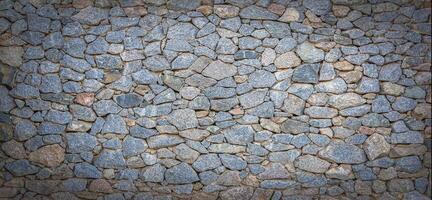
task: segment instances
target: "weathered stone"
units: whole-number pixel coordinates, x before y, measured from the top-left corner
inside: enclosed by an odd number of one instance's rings
[[[374,160],[389,153],[390,149],[390,145],[388,144],[383,136],[379,134],[376,133],[368,137],[363,146],[363,150],[364,149],[367,156],[368,156],[369,160]]]
[[[319,152],[319,156],[324,159],[337,163],[343,163],[350,164],[361,163],[366,161],[366,157],[363,150],[358,147],[355,146],[350,144],[340,143],[332,143],[324,149]]]
[[[166,168],[159,164],[155,164],[155,165],[149,167],[145,169],[142,174],[142,179],[147,182],[161,182],[164,180],[164,176],[166,169]]]
[[[301,44],[300,44],[297,48],[296,52],[303,61],[307,63],[315,63],[324,60],[324,51],[320,49],[315,48],[311,43],[306,42]]]
[[[182,163],[166,170],[165,173],[165,179],[168,183],[175,184],[181,184],[192,183],[200,180],[199,179],[199,178],[195,171],[192,168],[192,167],[185,163]]]
[[[229,143],[234,144],[245,145],[248,143],[252,142],[253,138],[253,134],[255,133],[251,126],[247,125],[240,125],[227,129],[226,129],[222,131],[225,137]]]
[[[176,145],[184,142],[184,140],[180,137],[173,135],[156,135],[158,136],[153,136],[147,139],[148,146],[151,148],[162,148]]]
[[[276,81],[275,76],[271,73],[267,71],[263,70],[257,70],[249,76],[249,80],[248,81],[253,87],[258,88],[271,87]]]
[[[109,168],[118,169],[122,168],[126,166],[126,161],[125,161],[121,152],[122,151],[104,150],[95,158],[94,163],[94,164],[96,167],[105,168]]]
[[[102,178],[102,172],[101,172],[94,166],[90,164],[86,163],[80,163],[74,166],[74,173],[77,177],[82,178],[86,178],[97,179]]]
[[[176,110],[171,113],[168,117],[168,121],[175,126],[180,130],[183,130],[192,128],[197,127],[198,123],[198,122],[195,115],[195,111],[194,111],[190,109],[184,109],[180,110]]]
[[[126,127],[126,124],[122,117],[118,115],[113,114],[109,114],[108,117],[107,117],[102,129],[102,133],[112,133],[123,134],[123,135],[128,133],[128,131]]]
[[[64,160],[65,156],[65,151],[60,145],[56,144],[52,145],[50,145],[42,147],[35,151],[29,154],[29,159],[30,161],[39,163],[48,167],[56,167],[60,165]]]
[[[24,51],[22,47],[0,47],[0,60],[4,63],[14,67],[18,67],[23,64],[22,63]]]
[[[103,9],[90,6],[86,8],[79,10],[81,11],[72,17],[72,18],[76,20],[81,23],[91,25],[96,25],[102,20],[107,18],[108,16],[108,10]]]
[[[322,173],[326,172],[329,167],[330,167],[330,163],[326,161],[319,158],[315,157],[311,155],[306,155],[304,156],[300,156],[295,162],[295,166],[303,170],[315,173]]]
[[[15,161],[6,163],[5,165],[5,169],[6,169],[14,175],[17,176],[23,176],[37,173],[39,170],[39,168],[31,164],[30,163],[28,160],[17,160]]]
[[[363,104],[366,103],[366,100],[359,95],[354,93],[344,93],[346,94],[335,95],[331,96],[328,103],[332,106],[338,109],[343,109],[355,106],[358,106]]]
[[[318,74],[320,66],[319,64],[304,64],[302,65],[301,65],[296,68],[295,69],[293,73],[292,80],[296,82],[305,83],[317,83],[318,81]]]
[[[83,153],[81,152],[91,151],[96,147],[97,143],[96,137],[86,133],[71,133],[66,135],[67,151],[67,152],[72,153]]]
[[[279,17],[277,15],[263,8],[253,5],[251,5],[241,10],[239,15],[243,18],[253,19],[266,20],[275,20]]]
[[[227,64],[222,62],[218,60],[211,63],[202,71],[202,74],[205,76],[219,80],[223,79],[227,77],[234,76],[237,72],[237,71],[236,67],[230,64]]]

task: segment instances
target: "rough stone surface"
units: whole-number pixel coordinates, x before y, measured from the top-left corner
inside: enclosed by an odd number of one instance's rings
[[[1,0],[0,8],[0,199],[201,199],[208,200],[273,199],[430,199],[431,143],[431,6],[429,1],[303,0],[168,0]]]

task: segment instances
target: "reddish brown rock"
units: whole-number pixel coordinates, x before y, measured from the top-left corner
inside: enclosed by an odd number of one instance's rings
[[[211,6],[210,6],[204,5],[206,6],[201,6],[196,9],[199,13],[200,12],[206,16],[210,15],[211,13],[212,15],[213,10]]]
[[[268,6],[268,10],[278,15],[282,15],[285,11],[285,6],[284,6],[280,4],[277,4],[273,3]]]
[[[95,94],[93,93],[81,93],[77,95],[74,101],[76,103],[86,106],[91,106],[93,103],[95,98]]]
[[[89,6],[92,6],[93,5],[93,1],[91,0],[74,0],[72,5],[74,6],[72,7],[78,8],[80,9],[85,8]]]
[[[145,7],[141,6],[136,6],[138,7],[129,7],[123,8],[125,12],[125,14],[129,17],[140,17],[146,15],[148,13]]]
[[[112,193],[113,191],[111,186],[110,183],[103,179],[98,179],[93,181],[92,181],[89,186],[89,191],[95,192],[108,193]]]
[[[48,167],[56,167],[60,165],[63,162],[65,154],[65,150],[59,145],[57,144],[53,144],[55,145],[50,145],[42,147],[35,151],[31,153],[30,152],[29,159],[30,161],[39,163]]]

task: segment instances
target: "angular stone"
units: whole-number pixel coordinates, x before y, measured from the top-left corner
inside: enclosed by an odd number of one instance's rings
[[[31,164],[30,163],[28,160],[14,160],[16,161],[5,163],[4,167],[15,176],[24,176],[37,173],[39,170],[39,168]]]
[[[388,64],[381,67],[381,69],[379,73],[379,80],[384,81],[397,82],[402,74],[402,70],[400,64],[394,63],[390,64]]]
[[[420,144],[424,142],[424,137],[420,132],[414,131],[405,131],[407,132],[397,133],[392,133],[391,136],[391,143],[394,144]]]
[[[194,111],[190,109],[180,109],[182,110],[177,110],[173,111],[169,116],[168,114],[168,121],[175,126],[180,130],[183,130],[197,127],[198,126],[198,122],[195,115],[195,111]]]
[[[86,178],[97,179],[102,178],[102,172],[100,171],[94,166],[88,163],[78,163],[80,164],[76,164],[74,168],[74,174],[79,178]]]
[[[145,140],[132,137],[128,136],[126,136],[126,137],[123,141],[123,155],[124,157],[128,157],[138,155],[144,152],[147,148],[147,144],[145,141]]]
[[[287,68],[291,68],[299,66],[301,63],[301,61],[294,52],[286,52],[275,59],[274,63],[277,68],[283,68],[281,69]]]
[[[24,141],[28,139],[29,139],[37,134],[37,132],[36,128],[33,123],[29,120],[25,119],[21,119],[15,124],[14,135],[15,139],[18,141]]]
[[[222,165],[222,164],[217,154],[206,154],[199,156],[196,160],[192,165],[193,168],[199,172],[201,172],[209,170],[214,169]]]
[[[324,15],[331,11],[332,3],[328,0],[316,1],[312,0],[306,0],[303,2],[303,6],[304,6],[310,10],[316,15]]]
[[[237,71],[236,67],[230,64],[227,64],[217,60],[218,61],[214,61],[207,66],[202,72],[203,75],[214,79],[219,80],[229,77],[234,76],[237,72]]]
[[[218,153],[226,153],[233,154],[247,151],[245,146],[233,145],[227,143],[224,143],[220,144],[213,144],[208,147],[209,152]]]
[[[71,153],[75,153],[90,152],[95,148],[98,143],[96,137],[86,133],[67,133],[66,136],[67,152]]]
[[[279,21],[286,22],[293,22],[299,20],[300,16],[299,10],[298,12],[295,8],[286,8],[285,12],[282,15],[279,19]]]
[[[72,15],[72,19],[76,20],[81,23],[83,24],[92,25],[96,25],[101,21],[108,18],[108,14],[109,14],[108,10],[90,6],[86,8],[79,10],[81,11],[73,16]]]
[[[278,16],[275,14],[261,7],[255,6],[256,5],[252,5],[242,9],[239,14],[241,18],[251,19],[266,20],[274,20],[278,19]]]
[[[263,70],[257,70],[249,76],[248,82],[255,88],[259,88],[270,87],[276,82],[276,80],[275,76],[271,73],[267,71]]]
[[[213,10],[213,12],[217,15],[222,18],[230,18],[238,16],[239,12],[239,8],[238,8],[234,6],[228,5],[214,5]]]
[[[289,174],[285,167],[282,164],[278,163],[273,163],[269,165],[268,165],[263,172],[258,175],[258,178],[263,180],[270,179],[285,179],[289,177]]]
[[[312,106],[310,107],[305,109],[305,114],[312,118],[332,118],[336,116],[337,116],[338,112],[336,109],[325,107]]]
[[[143,180],[147,182],[161,182],[164,180],[164,176],[166,169],[165,167],[159,164],[155,164],[145,169],[145,171],[143,171],[142,176],[141,174]]]
[[[253,194],[253,187],[241,186],[237,187],[234,187],[227,190],[221,192],[220,194],[220,198],[223,200],[230,200],[247,199],[251,199],[251,198]]]
[[[288,119],[284,121],[281,126],[281,131],[287,133],[298,134],[302,133],[309,132],[309,126],[307,123],[295,120],[289,119]]]
[[[378,93],[380,90],[379,80],[377,79],[370,78],[366,77],[363,77],[360,82],[357,88],[356,87],[356,92],[361,94],[370,93]]]
[[[114,133],[121,134],[123,135],[128,133],[128,131],[126,127],[126,124],[122,117],[118,115],[113,114],[109,114],[108,117],[107,117],[102,129],[102,133]]]
[[[185,163],[181,163],[179,164],[166,170],[165,175],[165,179],[167,183],[174,184],[183,184],[192,183],[200,180],[197,174],[190,165],[189,165]]]
[[[120,106],[124,108],[128,108],[135,107],[141,104],[143,101],[142,97],[139,96],[139,95],[132,93],[128,94],[125,94],[114,96],[114,99],[116,103]]]
[[[363,150],[358,147],[354,145],[342,143],[331,143],[331,144],[327,146],[327,147],[320,151],[318,155],[322,158],[332,162],[339,163],[352,164],[356,164],[364,162],[367,160]]]
[[[60,145],[56,144],[52,145],[48,145],[40,148],[33,152],[29,154],[29,159],[30,161],[39,163],[48,167],[56,167],[60,165],[64,160],[65,156],[65,151]]]
[[[417,105],[417,104],[416,100],[410,98],[402,97],[398,97],[394,103],[392,104],[392,108],[397,111],[400,112],[407,112],[413,110],[414,110]]]
[[[347,88],[348,88],[346,83],[343,79],[339,78],[335,78],[335,79],[325,82],[321,82],[315,86],[315,90],[318,92],[327,93],[331,93],[340,94],[346,92]],[[321,74],[322,76],[322,71]],[[321,80],[321,77],[320,78]]]
[[[245,109],[251,108],[256,106],[264,102],[264,99],[267,93],[267,89],[259,89],[239,96],[239,100],[242,107]]]
[[[70,111],[75,118],[80,120],[92,122],[92,121],[96,120],[96,115],[91,108],[86,107],[78,105],[71,105],[70,107]]]
[[[160,104],[174,101],[176,100],[175,93],[172,89],[168,88],[168,89],[160,93],[153,99],[153,103],[156,104]]]
[[[114,101],[110,100],[102,100],[93,104],[93,109],[99,117],[100,116],[104,116],[108,114],[113,114],[118,113],[121,109]]]
[[[198,30],[196,27],[189,23],[179,23],[175,25],[170,27],[168,30],[167,37],[170,39],[180,39],[189,40],[194,39]]]
[[[157,136],[153,136],[147,139],[148,146],[151,148],[155,148],[155,149],[173,146],[177,145],[184,142],[184,141],[181,137],[174,135],[155,135]]]
[[[219,156],[221,160],[223,165],[229,169],[232,170],[241,170],[245,169],[247,165],[246,161],[245,161],[239,157],[233,155],[225,154],[224,154],[219,155]]]
[[[234,144],[245,145],[253,141],[253,136],[255,132],[250,125],[236,125],[238,126],[234,126],[228,129],[223,130],[222,132],[229,143]]]
[[[364,150],[369,159],[370,160],[374,160],[377,158],[384,156],[388,154],[390,150],[390,144],[388,144],[383,136],[379,134],[376,133],[368,137],[368,139],[364,142],[363,147]]]
[[[295,68],[294,72],[293,73],[292,80],[296,82],[305,83],[317,83],[318,81],[318,74],[320,66],[319,64],[304,64]]]
[[[284,101],[283,105],[282,110],[288,113],[290,113],[296,115],[302,115],[304,110],[305,105],[305,101],[298,97],[294,95],[290,94],[289,93],[287,97]]]
[[[103,168],[114,169],[120,169],[125,167],[126,166],[126,162],[123,156],[121,151],[105,150],[104,150],[95,158],[94,163],[94,165],[97,167]]]
[[[316,63],[321,61],[324,60],[324,51],[320,49],[315,48],[311,43],[305,42],[298,46],[296,52],[303,61],[307,63]]]
[[[375,113],[369,113],[371,114],[364,115],[361,119],[362,123],[364,126],[373,127],[388,127],[390,124],[387,118],[386,118],[382,115]]]
[[[365,103],[366,103],[366,99],[362,98],[360,95],[353,93],[344,93],[346,94],[335,95],[331,96],[328,103],[332,106],[338,109],[343,109],[347,108],[361,105]]]
[[[22,47],[16,47],[11,46],[7,47],[0,47],[0,61],[8,65],[15,67],[18,67],[23,64],[22,63],[24,51]]]
[[[330,167],[330,163],[326,161],[311,155],[306,155],[304,156],[300,156],[295,162],[295,166],[303,170],[315,173],[322,173],[326,172],[329,167]]]

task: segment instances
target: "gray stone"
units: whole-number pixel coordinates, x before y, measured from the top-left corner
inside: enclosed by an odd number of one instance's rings
[[[198,30],[196,27],[189,23],[179,23],[175,25],[170,27],[168,30],[167,37],[170,39],[180,39],[189,40],[194,39]]]
[[[147,144],[145,141],[145,140],[132,137],[128,136],[126,136],[126,137],[123,141],[123,156],[126,157],[134,156],[143,153],[147,148]]]
[[[183,130],[191,128],[197,127],[198,123],[198,122],[195,115],[195,111],[194,111],[190,109],[184,109],[180,110],[176,110],[171,113],[167,118],[169,122],[175,126],[180,130]]]
[[[89,134],[85,133],[70,133],[65,135],[67,136],[65,137],[67,145],[67,152],[72,153],[80,153],[84,152],[91,151],[95,148],[98,143],[95,137]]]
[[[366,77],[363,77],[360,82],[357,88],[356,87],[356,92],[361,94],[370,93],[378,93],[380,90],[380,86],[379,81],[380,80]]]
[[[279,17],[277,15],[261,7],[255,6],[256,5],[252,5],[242,9],[239,14],[240,16],[240,17],[249,19],[268,20],[275,20]]]
[[[298,46],[296,52],[303,61],[307,63],[315,63],[324,60],[324,51],[320,49],[315,48],[311,43],[305,42]]]
[[[65,40],[64,49],[66,53],[74,57],[83,58],[84,58],[84,52],[86,48],[86,44],[84,40],[80,38],[73,38]]]
[[[116,103],[120,106],[124,108],[129,108],[139,106],[143,101],[142,97],[139,96],[139,95],[132,93],[128,94],[125,94],[114,96],[114,99]]]
[[[411,173],[415,173],[422,169],[422,163],[420,159],[416,156],[410,156],[406,157],[403,157],[396,160],[395,165],[396,165],[396,169],[400,170],[404,172]]]
[[[143,61],[143,65],[147,67],[146,68],[152,71],[162,71],[168,69],[170,69],[170,64],[166,59],[165,57],[159,55],[155,55],[155,56],[148,57],[147,59]]]
[[[175,135],[155,135],[157,136],[153,136],[147,139],[148,146],[151,148],[157,148],[155,149],[161,148],[173,146],[177,145],[184,142],[184,141],[182,138]]]
[[[120,57],[118,56],[104,54],[102,55],[98,55],[95,60],[96,64],[99,68],[106,69],[121,69],[123,65],[123,63]]]
[[[253,87],[258,88],[271,87],[276,81],[275,76],[271,73],[267,71],[263,70],[258,70],[256,71],[250,75],[248,81]]]
[[[159,164],[156,164],[147,168],[143,172],[141,176],[144,181],[149,182],[161,182],[164,180],[164,176],[166,169],[165,167]]]
[[[49,28],[51,21],[49,18],[41,17],[37,15],[33,14],[29,14],[27,17],[28,30],[32,31],[36,31],[46,33],[48,33],[50,29]]]
[[[420,132],[414,131],[405,131],[407,132],[397,133],[392,133],[391,136],[391,143],[396,144],[409,144],[416,143],[420,144],[424,142],[424,140],[423,136]]]
[[[384,156],[389,153],[390,149],[390,144],[388,144],[383,136],[379,134],[376,133],[368,137],[363,146],[363,150],[364,149],[367,156],[368,156],[369,160],[374,160],[377,158]]]
[[[123,135],[128,133],[128,131],[126,127],[126,124],[122,117],[118,115],[114,114],[109,114],[107,117],[102,129],[102,133],[114,133],[121,134]]]
[[[303,170],[314,173],[323,173],[327,171],[330,166],[330,163],[326,161],[311,155],[307,155],[303,156],[300,156],[295,162],[295,166]]]
[[[6,163],[5,165],[5,169],[6,169],[14,175],[17,176],[24,176],[37,173],[39,170],[39,168],[31,164],[30,163],[28,160],[14,160],[16,161]]]
[[[330,1],[330,0],[317,1],[311,0],[307,0],[303,1],[303,6],[304,6],[309,9],[315,14],[318,15],[324,15],[330,12],[332,4]]]
[[[171,66],[171,68],[175,70],[178,69],[186,69],[190,67],[195,61],[197,58],[198,57],[194,55],[189,53],[184,53],[182,54],[181,54],[176,58],[172,61]]]
[[[55,110],[50,110],[45,117],[45,120],[59,124],[65,124],[69,123],[72,119],[72,115],[68,112],[64,112]]]
[[[392,108],[397,111],[400,112],[407,112],[413,110],[417,105],[417,104],[416,100],[410,98],[402,97],[398,97],[394,103],[392,104]]]
[[[390,64],[388,64],[381,67],[381,69],[379,73],[379,80],[384,81],[397,82],[402,74],[402,70],[400,64],[394,63]]]
[[[87,121],[91,121],[89,122],[96,120],[96,116],[92,109],[90,108],[78,105],[71,105],[70,107],[70,111],[73,116],[77,119]]]
[[[80,23],[90,25],[96,25],[102,20],[107,18],[108,16],[108,10],[90,6],[80,10],[81,11],[73,16],[72,15],[72,19],[76,20]]]
[[[118,113],[121,109],[114,101],[110,100],[102,100],[93,104],[93,108],[97,115],[100,116],[104,116],[108,114],[113,114]]]
[[[126,162],[122,155],[121,151],[108,150],[103,150],[96,158],[95,157],[94,164],[96,167],[105,168],[120,169],[125,167],[126,166]]]
[[[367,160],[364,151],[358,147],[357,146],[343,143],[331,143],[331,144],[319,152],[318,156],[329,161],[339,163],[353,164],[365,162]]]
[[[239,97],[240,105],[241,103],[242,107],[246,109],[254,107],[264,102],[264,99],[267,93],[267,89],[259,89],[254,91],[253,91],[240,96]]]
[[[285,23],[273,21],[264,21],[263,24],[264,28],[270,33],[272,37],[277,38],[281,38],[290,37],[291,35],[291,31],[290,27],[288,23]],[[291,44],[295,46],[295,42],[294,44],[292,40],[286,42],[288,43],[283,45],[287,45],[282,48],[286,50],[291,48]]]
[[[221,62],[222,61],[217,60],[209,64],[202,72],[203,75],[214,79],[219,80],[229,77],[234,76],[237,72],[237,70],[235,66]]]
[[[159,79],[156,74],[155,74],[151,72],[146,69],[143,69],[139,71],[132,74],[132,76],[133,80],[139,84],[155,84]]]
[[[109,46],[108,42],[104,39],[104,38],[100,37],[98,38],[92,42],[87,46],[86,53],[91,55],[102,54],[107,53]]]
[[[246,161],[245,161],[239,157],[232,155],[224,154],[222,154],[219,156],[221,160],[223,165],[229,169],[234,170],[241,170],[245,169],[247,165]]]
[[[53,48],[60,49],[62,48],[64,44],[64,40],[62,35],[61,32],[54,32],[45,37],[42,44],[44,49],[48,49]]]
[[[372,105],[372,112],[380,113],[389,112],[391,111],[391,107],[389,102],[384,95],[379,95],[373,100]]]
[[[174,184],[181,184],[192,183],[200,180],[197,174],[188,164],[184,163],[180,163],[180,164],[166,170],[165,173],[165,179],[167,183]]]
[[[361,118],[363,126],[374,127],[388,127],[390,124],[387,118],[386,118],[382,115],[375,113],[371,113],[366,115],[365,115]]]
[[[348,88],[346,82],[341,78],[336,78],[332,80],[325,82],[321,82],[315,86],[315,88],[317,92],[330,93],[340,94],[346,92],[347,88]],[[321,68],[320,76],[320,80],[322,80],[323,71],[321,70],[324,68]],[[323,66],[325,66],[324,64]]]
[[[199,172],[201,172],[214,169],[222,165],[222,164],[217,154],[206,154],[198,157],[196,161],[192,164],[192,167]]]
[[[100,171],[94,166],[90,164],[86,163],[78,163],[80,164],[76,164],[74,168],[74,173],[76,177],[81,178],[86,178],[97,179],[102,178],[102,172]]]
[[[304,64],[299,66],[294,70],[292,78],[293,81],[303,83],[317,83],[318,81],[318,74],[320,66],[319,64]]]
[[[362,98],[360,95],[353,93],[347,93],[343,94],[330,96],[328,104],[338,109],[343,109],[347,108],[361,105],[365,103],[366,103],[366,99]]]
[[[234,126],[228,129],[223,130],[222,132],[229,143],[234,144],[245,145],[253,141],[253,136],[255,132],[252,128],[251,126],[247,125],[236,125],[238,126]]]

